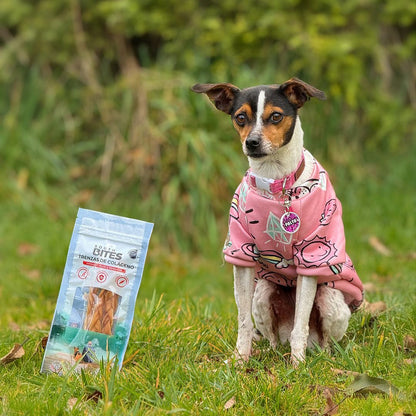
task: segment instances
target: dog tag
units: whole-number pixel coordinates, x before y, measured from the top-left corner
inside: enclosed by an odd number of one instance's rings
[[[299,230],[300,224],[300,217],[295,213],[291,211],[286,211],[282,216],[280,221],[282,229],[287,233],[292,234]]]

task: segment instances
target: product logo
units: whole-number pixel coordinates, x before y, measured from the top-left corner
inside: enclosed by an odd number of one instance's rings
[[[129,251],[128,254],[131,259],[136,259],[138,254],[138,250],[137,249],[133,249]]]
[[[108,248],[101,246],[95,246],[94,250],[93,251],[93,255],[105,258],[117,260],[121,260],[122,258],[122,253],[117,253],[114,249]]]

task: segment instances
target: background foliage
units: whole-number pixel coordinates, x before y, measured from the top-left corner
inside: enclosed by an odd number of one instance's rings
[[[329,98],[328,102],[308,104],[304,112],[307,146],[330,163],[350,165],[353,159],[357,165],[375,152],[399,152],[410,145],[415,134],[416,80],[416,3],[405,0],[349,0],[342,2],[319,0],[313,2],[257,0],[237,1],[59,0],[16,1],[0,3],[0,111],[3,121],[0,127],[1,176],[0,196],[7,196],[31,209],[46,198],[49,208],[54,211],[53,197],[67,200],[71,206],[82,205],[101,210],[107,209],[157,222],[156,239],[169,246],[206,248],[215,245],[224,233],[224,216],[231,193],[246,166],[228,119],[217,113],[199,96],[193,96],[189,89],[194,82],[227,81],[243,87],[260,83],[276,83],[297,76],[326,91]]]

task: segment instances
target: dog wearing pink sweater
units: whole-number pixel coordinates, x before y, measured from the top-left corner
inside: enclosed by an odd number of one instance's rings
[[[248,360],[252,352],[252,341],[260,332],[275,348],[279,340],[283,344],[289,341],[291,349],[291,359],[294,365],[305,360],[306,348],[317,344],[326,349],[331,339],[340,340],[346,332],[351,314],[363,301],[363,287],[351,260],[345,250],[345,237],[342,219],[342,208],[327,173],[319,163],[303,146],[303,135],[298,110],[312,97],[325,100],[325,93],[295,77],[280,85],[264,85],[241,90],[232,84],[197,84],[191,89],[198,93],[205,93],[218,109],[230,115],[234,126],[240,135],[243,151],[249,162],[249,167],[232,200],[229,219],[229,232],[224,248],[225,260],[234,266],[234,290],[238,313],[238,329],[236,355],[238,359]]]

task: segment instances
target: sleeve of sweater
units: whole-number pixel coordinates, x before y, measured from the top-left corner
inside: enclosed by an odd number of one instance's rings
[[[223,250],[225,261],[234,265],[249,267],[255,267],[256,262],[255,261],[258,256],[257,248],[256,247],[251,236],[248,231],[244,213],[240,208],[239,199],[241,184],[240,184],[235,193],[232,200],[230,210],[228,235]]]

